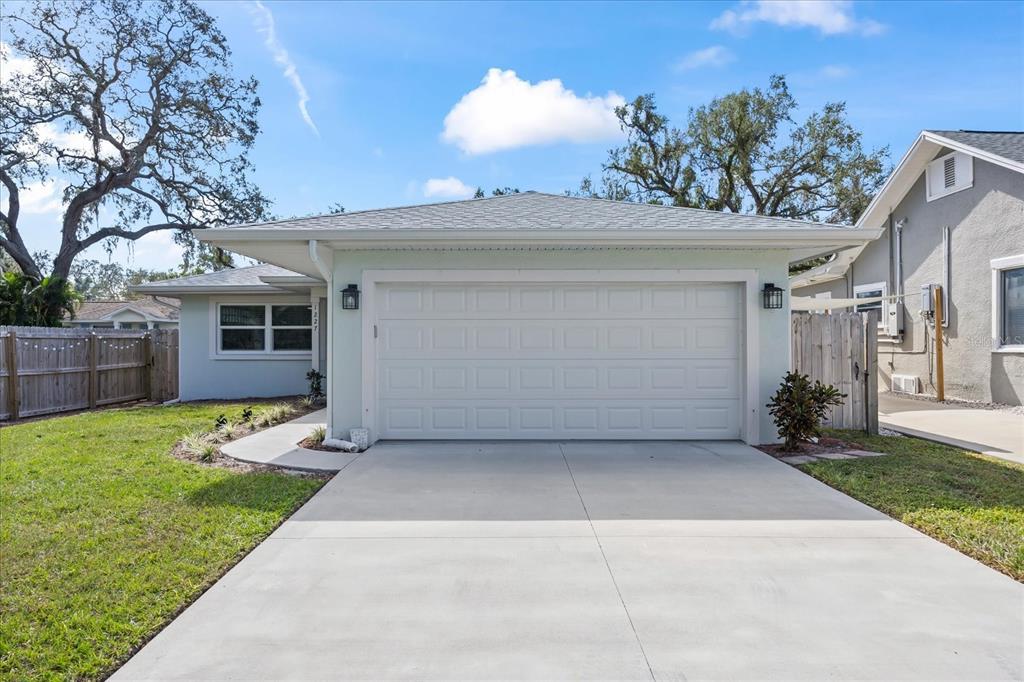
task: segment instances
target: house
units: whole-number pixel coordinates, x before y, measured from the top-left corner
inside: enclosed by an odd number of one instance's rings
[[[789,313],[785,291],[789,263],[866,244],[880,231],[774,218],[528,192],[481,199],[338,214],[200,231],[198,239],[271,264],[136,287],[181,298],[181,399],[300,392],[306,368],[322,367],[327,377],[329,431],[344,437],[353,426],[369,428],[371,439],[741,439],[749,443],[775,440],[775,431],[765,406],[789,366]]]
[[[885,298],[856,308],[880,308],[879,385],[903,392],[935,394],[935,324],[933,287],[941,285],[945,388],[946,396],[978,401],[1020,405],[1024,396],[1024,132],[923,131],[859,220],[858,229],[883,229],[880,239],[835,255],[829,262],[791,278],[793,295],[823,298]]]
[[[64,319],[64,326],[81,328],[146,329],[166,329],[177,328],[179,308],[176,300],[153,297],[154,298],[124,301],[116,300],[84,300],[76,309],[74,319]]]

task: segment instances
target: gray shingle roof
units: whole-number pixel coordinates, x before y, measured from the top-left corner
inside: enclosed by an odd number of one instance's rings
[[[293,276],[302,276],[289,270],[270,264],[260,264],[252,266],[228,269],[186,277],[148,282],[140,285],[135,288],[151,292],[160,289],[174,290],[183,287],[230,286],[265,287],[272,290],[272,286],[261,281],[260,277]]]
[[[370,210],[235,226],[239,228],[277,230],[296,229],[308,230],[479,229],[525,229],[548,230],[616,229],[684,230],[745,230],[850,229],[845,227],[781,218],[744,214],[736,214],[696,209],[564,196],[534,192],[478,199]]]
[[[956,131],[930,130],[925,132],[933,133],[968,146],[1020,163],[1024,163],[1024,132],[1004,131],[976,131],[960,130]]]
[[[81,321],[97,320],[102,319],[121,310],[130,308],[138,311],[151,318],[162,319],[178,319],[179,313],[179,307],[168,302],[149,299],[138,299],[125,301],[111,300],[91,300],[83,301],[76,309],[76,320]]]

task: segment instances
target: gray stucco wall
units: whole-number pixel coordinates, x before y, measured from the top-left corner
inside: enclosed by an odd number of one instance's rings
[[[942,284],[942,227],[950,227],[950,275],[948,325],[944,330],[945,384],[947,397],[1020,405],[1024,396],[1024,353],[993,353],[991,342],[992,317],[991,260],[1024,253],[1024,175],[975,158],[973,187],[929,202],[925,198],[925,175],[921,176],[892,214],[893,222],[906,219],[902,237],[903,289],[907,295],[903,309],[903,340],[879,345],[880,386],[890,387],[892,373],[918,375],[925,393],[935,394],[933,328],[920,315],[920,286],[927,284]],[[888,228],[882,237],[868,245],[847,275],[854,285],[882,281],[888,282],[891,294],[896,292],[890,253],[891,234]]]
[[[820,293],[831,293],[832,298],[847,298],[847,281],[845,277],[822,283],[793,289],[793,296],[810,297],[814,297]]]
[[[211,358],[211,297],[207,295],[186,295],[181,297],[179,344],[180,348],[180,399],[184,401],[202,399],[228,399],[254,397],[271,397],[302,394],[308,390],[306,375],[312,364],[309,356],[296,358],[268,357],[242,359],[227,359]],[[270,296],[252,297],[221,297],[226,301],[261,303],[272,301]],[[309,296],[275,299],[274,300],[308,302]]]
[[[554,269],[756,269],[761,282],[786,282],[788,265],[787,252],[766,250],[606,250],[602,251],[420,251],[336,251],[334,255],[334,289],[338,290],[346,282],[361,282],[363,269]],[[361,311],[343,311],[336,297],[330,317],[332,328],[332,361],[330,367],[332,432],[344,436],[349,428],[362,426]],[[778,437],[765,405],[789,366],[789,310],[763,310],[758,304],[759,316],[759,436],[761,442],[775,442]]]

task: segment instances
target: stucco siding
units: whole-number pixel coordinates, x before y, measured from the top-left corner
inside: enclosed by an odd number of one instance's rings
[[[942,228],[950,227],[950,273],[948,325],[944,330],[946,396],[1019,405],[1024,394],[1024,354],[993,353],[991,346],[992,313],[990,260],[1024,253],[1024,175],[974,158],[974,187],[928,202],[925,198],[925,175],[921,176],[891,215],[894,222],[905,219],[902,242],[904,304],[902,341],[880,343],[879,367],[883,386],[889,386],[894,373],[920,376],[925,392],[935,393],[933,328],[920,315],[920,287],[927,284],[943,284]],[[895,293],[890,252],[891,236],[888,229],[882,237],[868,245],[849,273],[854,284],[888,281],[891,293]]]
[[[396,269],[549,269],[559,271],[571,269],[753,269],[758,271],[759,281],[785,282],[787,278],[787,253],[783,251],[671,250],[616,250],[586,251],[336,251],[334,255],[334,290],[339,290],[350,282],[361,282],[363,270]],[[344,436],[351,427],[362,426],[362,348],[361,311],[341,311],[339,299],[335,296],[329,322],[332,326],[331,399],[331,418],[333,433]],[[775,442],[776,434],[765,406],[789,365],[789,310],[766,311],[758,303],[759,343],[759,434],[761,442]]]
[[[211,359],[211,297],[207,295],[186,295],[181,297],[179,344],[180,348],[180,399],[184,401],[202,399],[228,399],[254,397],[273,397],[305,393],[308,387],[305,375],[310,369],[311,361],[309,357],[292,358]],[[235,298],[239,302],[262,302],[270,300],[264,297]]]
[[[796,296],[812,298],[821,293],[830,293],[832,298],[847,298],[847,282],[845,276],[837,279],[825,282],[792,289],[792,294]]]

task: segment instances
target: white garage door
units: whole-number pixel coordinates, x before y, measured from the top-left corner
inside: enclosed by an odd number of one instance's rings
[[[625,284],[438,284],[381,285],[377,291],[377,414],[381,438],[508,439],[615,439],[738,438],[740,433],[741,294],[739,285],[720,283]]]

